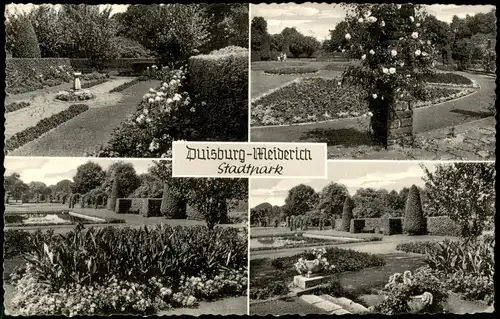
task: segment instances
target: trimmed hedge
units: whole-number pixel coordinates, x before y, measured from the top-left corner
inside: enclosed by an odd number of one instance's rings
[[[110,79],[106,78],[100,78],[102,79],[98,79],[86,82],[80,85],[82,89],[87,89],[94,86],[107,82]]]
[[[166,182],[163,189],[161,206],[160,211],[162,216],[169,218],[178,219],[186,219],[186,203],[183,199],[181,195],[175,190],[170,188]]]
[[[157,63],[156,58],[119,58],[104,62],[100,67],[101,71],[103,69],[110,71],[124,71],[135,72],[140,73],[144,71],[149,67]],[[70,59],[70,64],[75,70],[84,71],[96,70],[97,68],[89,59],[81,58]]]
[[[363,230],[365,226],[365,220],[363,219],[351,219],[350,226],[350,233],[362,233]]]
[[[284,67],[282,68],[275,68],[264,71],[265,74],[282,75],[304,74],[307,74],[316,73],[320,70],[318,68],[310,67],[295,68],[293,67]]]
[[[426,221],[423,214],[422,204],[419,189],[413,184],[409,191],[407,198],[405,209],[405,215],[403,227],[403,233],[411,235],[421,235],[426,233]]]
[[[28,102],[22,101],[20,102],[14,102],[9,104],[5,106],[5,113],[13,112],[29,106],[32,105]]]
[[[342,219],[335,219],[334,222],[334,230],[341,231],[342,229]]]
[[[160,210],[161,204],[161,199],[155,198],[121,198],[116,200],[116,212],[119,214],[137,214],[141,215],[145,217],[157,217],[161,216]]]
[[[438,216],[434,217],[427,217],[427,230],[429,235],[452,236],[461,236],[461,229],[459,225],[453,221],[450,217],[446,216]]]
[[[248,70],[249,66],[248,55],[248,50],[241,49],[228,54],[223,50],[216,51],[208,55],[200,55],[191,57],[188,62],[188,75],[190,91],[199,94],[195,99],[201,102],[205,102],[206,106],[197,114],[197,118],[203,122],[198,126],[204,130],[199,132],[200,136],[213,136],[213,140],[236,141],[246,141],[248,137]]]
[[[432,73],[434,74],[429,74],[425,75],[424,79],[426,82],[433,83],[441,83],[459,85],[472,85],[473,83],[470,79],[466,77],[459,74],[453,73]]]
[[[195,208],[190,205],[187,205],[186,210],[186,218],[190,220],[194,220],[203,221],[205,220],[204,215]]]
[[[45,133],[55,128],[65,122],[71,119],[88,110],[89,106],[85,104],[76,104],[69,106],[69,108],[44,119],[40,120],[36,125],[28,128],[22,131],[17,133],[8,139],[5,143],[5,154],[18,148],[24,145],[29,142],[34,140],[38,138]]]
[[[403,219],[401,218],[388,218],[383,220],[383,223],[384,235],[389,235],[402,234],[403,223]]]
[[[341,230],[346,232],[350,230],[351,221],[353,218],[353,211],[354,203],[351,197],[347,196],[345,199],[343,207],[342,218],[342,223]]]
[[[118,92],[120,92],[144,80],[140,78],[138,78],[131,81],[123,83],[123,84],[116,87],[110,90],[109,93]]]

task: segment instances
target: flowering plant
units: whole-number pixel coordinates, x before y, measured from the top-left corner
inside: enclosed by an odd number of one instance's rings
[[[386,101],[382,103],[369,103],[370,111],[374,112],[376,108],[386,106],[390,103],[400,100],[410,100],[423,94],[425,89],[423,77],[431,73],[430,68],[433,64],[433,54],[434,46],[428,37],[426,27],[421,23],[425,15],[418,5],[374,4],[358,4],[348,13],[344,47],[350,58],[360,60],[359,64],[349,66],[343,76],[343,82],[359,83],[366,89],[368,102]]]
[[[335,268],[335,266],[330,264],[324,256],[326,254],[326,250],[322,248],[320,249],[314,248],[309,250],[302,254],[298,261],[294,265],[294,266],[298,273],[302,275],[305,274],[309,277],[312,273],[308,266],[306,262],[308,261],[312,261],[314,265],[318,270],[318,271],[331,270]]]

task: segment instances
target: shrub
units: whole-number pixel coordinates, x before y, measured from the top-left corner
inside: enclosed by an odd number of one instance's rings
[[[247,140],[248,130],[248,50],[240,50],[233,53],[224,53],[224,51],[217,51],[213,54],[194,56],[189,59],[188,68],[188,73],[190,92],[195,92],[199,94],[194,100],[206,102],[204,107],[197,112],[197,118],[202,121],[200,125],[200,137],[210,137],[210,140],[237,141]]]
[[[460,272],[451,275],[446,278],[445,284],[447,288],[456,293],[460,294],[467,300],[474,300],[485,301],[489,305],[493,304],[494,300],[494,292],[495,294],[493,276],[482,276],[474,274],[468,274]]]
[[[14,102],[6,105],[5,108],[5,113],[13,112],[29,106],[32,105],[28,102],[22,101],[20,102]]]
[[[41,54],[40,49],[35,31],[31,22],[28,16],[24,15],[16,17],[11,17],[12,19],[9,30],[12,27],[12,31],[16,33],[16,43],[10,48],[12,53],[13,57],[18,58],[40,58]]]
[[[190,205],[187,205],[186,208],[186,218],[190,220],[193,220],[204,221],[205,219],[202,213],[200,212]]]
[[[43,231],[40,229],[38,229],[34,232],[29,232],[21,230],[10,229],[6,229],[4,233],[4,259],[10,259],[31,251],[41,242],[45,242],[49,243],[54,238],[55,238],[53,229]]]
[[[468,78],[459,74],[453,73],[439,73],[435,72],[437,73],[427,74],[423,77],[425,81],[431,83],[442,83],[446,84],[465,85],[472,85],[472,81]]]
[[[350,226],[350,230],[348,230],[352,233],[362,233],[363,230],[365,226],[365,220],[361,219],[351,219]]]
[[[84,92],[66,91],[62,91],[56,95],[55,99],[68,102],[86,101],[94,98],[94,96],[91,92],[87,92],[83,91]]]
[[[186,202],[183,198],[182,194],[180,194],[177,190],[165,183],[162,198],[160,211],[162,216],[169,218],[178,219],[186,219]]]
[[[75,117],[89,109],[88,105],[82,104],[77,104],[69,106],[69,108],[53,115],[47,118],[42,119],[34,126],[17,133],[9,138],[5,143],[5,154],[18,148],[26,144],[27,143],[36,139],[45,133],[65,122]]]
[[[430,235],[443,236],[453,236],[457,237],[461,236],[461,229],[460,225],[453,221],[450,217],[446,216],[438,216],[434,217],[427,217],[427,231]]]
[[[409,191],[406,204],[405,211],[405,215],[403,229],[404,232],[410,235],[420,235],[425,234],[426,230],[425,219],[424,219],[420,195],[418,188],[413,184]]]
[[[350,230],[351,221],[353,217],[353,212],[352,212],[354,204],[352,198],[349,196],[347,196],[344,202],[343,210],[342,215],[342,223],[341,230],[346,232]]]
[[[106,78],[100,78],[102,79],[97,79],[86,82],[81,85],[82,90],[83,89],[86,89],[106,82],[110,79]]]
[[[428,253],[432,254],[432,253],[436,248],[437,243],[436,242],[428,241],[422,241],[420,242],[413,242],[401,243],[396,246],[396,250],[402,251],[408,253],[424,254]]]
[[[109,206],[108,205],[108,210],[115,211],[116,206],[118,197],[120,191],[119,178],[114,178],[111,190],[110,199],[108,202]]]
[[[274,296],[282,296],[288,294],[290,290],[287,283],[282,281],[273,281],[266,286],[253,289],[250,290],[250,296],[249,296],[251,300],[263,300],[268,299]]]
[[[132,200],[127,198],[120,198],[116,200],[116,205],[115,209],[116,213],[120,214],[124,214],[128,213],[130,209],[132,204]]]
[[[162,200],[161,199],[149,198],[145,198],[147,199],[143,199],[143,207],[142,205],[141,215],[145,217],[156,217],[161,216],[161,212],[160,212]]]
[[[384,231],[384,235],[388,235],[401,234],[402,232],[403,219],[399,218],[388,218],[383,220],[384,222],[384,227],[383,225]]]
[[[312,67],[300,67],[296,68],[292,67],[286,67],[282,68],[275,68],[264,71],[264,73],[268,74],[279,75],[284,75],[303,74],[307,74],[316,73],[320,70],[319,69]]]
[[[109,93],[120,92],[144,80],[142,78],[138,78],[131,81],[126,82],[110,90]]]

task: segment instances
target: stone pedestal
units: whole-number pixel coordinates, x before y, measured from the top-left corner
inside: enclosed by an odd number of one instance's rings
[[[74,76],[73,90],[78,91],[76,90],[81,90],[81,85],[80,78],[81,74],[80,72],[76,72],[73,74]]]
[[[294,286],[295,286],[302,289],[308,289],[325,283],[329,281],[331,277],[332,276],[315,275],[309,278],[305,276],[299,275],[298,276],[294,276],[294,282],[293,280]]]
[[[396,146],[412,146],[413,142],[413,111],[412,107],[411,102],[399,102],[395,103],[389,111],[387,121],[387,148],[393,148]]]

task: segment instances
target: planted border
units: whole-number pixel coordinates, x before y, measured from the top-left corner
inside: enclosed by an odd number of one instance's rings
[[[85,104],[76,104],[69,106],[69,108],[44,119],[40,120],[36,125],[28,128],[22,131],[17,133],[8,139],[5,143],[5,154],[18,148],[38,138],[45,133],[55,128],[65,122],[71,119],[88,110],[89,106]]]
[[[277,68],[266,70],[265,69],[264,74],[273,75],[290,75],[309,74],[313,74],[319,72],[319,68],[307,67],[287,67],[283,68]]]
[[[123,84],[116,87],[110,90],[109,93],[120,92],[142,81],[142,79],[140,78],[138,78],[131,81],[123,83]]]
[[[16,111],[22,109],[31,105],[31,103],[23,101],[19,102],[14,102],[9,104],[5,106],[5,113],[8,113]]]
[[[87,82],[82,84],[81,87],[83,89],[87,89],[94,86],[104,83],[109,81],[109,78],[100,78],[102,79],[98,79]]]

